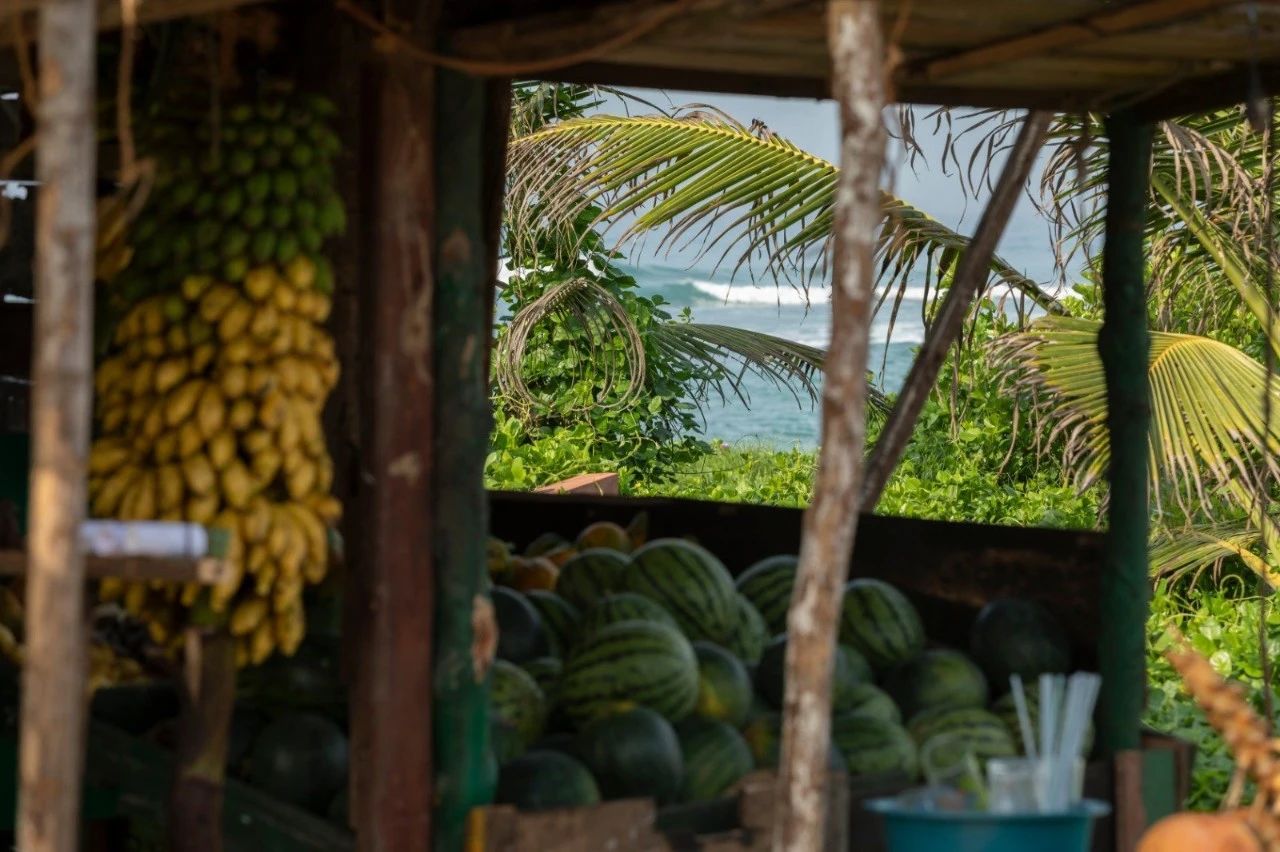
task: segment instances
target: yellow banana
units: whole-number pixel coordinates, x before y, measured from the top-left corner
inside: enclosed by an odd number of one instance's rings
[[[161,358],[166,354],[166,345],[164,337],[160,335],[144,337],[142,343],[142,351],[146,358],[154,360]]]
[[[262,487],[266,487],[274,480],[280,469],[282,462],[279,452],[272,447],[253,456],[251,464],[253,475]]]
[[[200,428],[202,434],[206,440],[211,439],[224,428],[226,415],[226,405],[218,387],[210,382],[205,387],[198,402],[196,412],[196,421]]]
[[[132,458],[131,448],[120,439],[110,438],[104,438],[94,442],[89,455],[87,466],[88,473],[92,475],[103,475],[108,474],[118,469]]]
[[[237,509],[243,509],[247,507],[254,493],[254,483],[248,471],[240,461],[234,460],[220,471],[221,487],[223,496],[228,504]]]
[[[300,359],[298,363],[298,379],[297,388],[302,397],[312,402],[320,402],[325,392],[325,379],[320,369],[315,362],[309,359]]]
[[[280,320],[276,333],[269,342],[268,346],[270,354],[277,357],[292,353],[295,349],[294,343],[295,327],[291,316],[283,315]]]
[[[234,434],[228,431],[222,431],[215,435],[208,443],[208,453],[210,461],[215,470],[223,470],[236,458],[236,440]]]
[[[301,290],[309,290],[315,285],[316,271],[316,265],[310,258],[303,254],[299,254],[285,266],[285,276],[292,285]]]
[[[128,405],[117,403],[103,409],[101,419],[101,425],[104,433],[113,433],[118,431],[122,425],[123,426],[128,414]]]
[[[146,300],[139,305],[143,334],[150,336],[158,336],[162,335],[167,325],[167,320],[164,313],[160,297],[153,297]]]
[[[183,506],[185,487],[182,469],[177,464],[164,464],[156,470],[156,499],[157,507],[161,512],[180,511]]]
[[[188,359],[184,357],[173,357],[161,362],[155,369],[154,380],[155,392],[162,396],[181,382],[187,376]]]
[[[265,427],[273,431],[279,429],[281,422],[287,414],[287,400],[279,391],[272,389],[266,393],[258,409],[258,421]]]
[[[216,487],[216,478],[213,470],[206,456],[200,453],[195,453],[184,458],[182,462],[182,467],[185,481],[188,489],[197,495],[213,495]]]
[[[165,425],[165,419],[162,407],[153,407],[143,421],[140,433],[142,438],[149,442],[153,442],[164,431]]]
[[[271,525],[271,514],[270,507],[266,500],[260,497],[254,497],[241,515],[240,534],[243,539],[250,544],[258,544],[265,540],[269,533]]]
[[[245,448],[251,455],[256,455],[273,448],[273,438],[272,433],[264,429],[255,429],[246,432],[242,440]]]
[[[280,452],[287,456],[298,449],[302,439],[301,427],[298,421],[299,415],[296,406],[286,403],[285,415],[281,420],[276,435],[276,444]]]
[[[243,431],[253,424],[256,414],[256,406],[250,399],[240,398],[234,401],[228,413],[227,424],[230,429],[237,431]]]
[[[248,387],[249,392],[254,395],[260,395],[274,388],[277,379],[274,374],[266,365],[249,366]]]
[[[226,342],[221,351],[221,358],[224,363],[231,364],[247,364],[253,360],[254,352],[253,340],[246,336],[242,336]]]
[[[104,360],[99,366],[94,376],[95,393],[100,397],[105,396],[120,384],[125,379],[129,377],[128,368],[122,357],[116,356]]]
[[[128,464],[107,477],[91,502],[91,511],[94,516],[100,518],[113,517],[119,508],[124,495],[128,490],[139,473],[139,468]]]
[[[237,339],[246,332],[254,315],[254,307],[249,303],[238,298],[228,308],[219,320],[218,327],[219,338],[226,343]]]
[[[287,474],[286,485],[290,496],[295,500],[300,500],[306,497],[315,487],[317,480],[317,469],[315,464],[309,460],[297,466]]]
[[[201,297],[199,305],[199,313],[201,318],[209,324],[217,323],[228,309],[237,301],[238,295],[235,289],[225,284],[217,283],[209,287]]]
[[[167,396],[164,403],[164,411],[165,421],[169,427],[176,428],[190,417],[194,411],[206,384],[202,379],[192,379],[181,385]]]
[[[249,655],[251,664],[258,665],[265,661],[270,656],[274,649],[274,635],[270,619],[263,619],[258,625],[251,638]]]
[[[195,374],[200,374],[204,372],[212,362],[214,358],[218,353],[218,347],[211,343],[202,343],[195,346],[192,351],[191,360],[191,371]]]
[[[110,602],[118,600],[124,594],[126,582],[117,577],[106,577],[99,581],[98,590],[98,599],[103,602]]]
[[[243,288],[250,297],[257,301],[262,301],[270,295],[277,281],[277,277],[272,266],[261,266],[250,270],[246,275],[243,282]]]
[[[279,324],[279,314],[274,305],[267,304],[258,308],[250,324],[249,331],[254,338],[263,341],[268,341],[275,334]]]
[[[248,368],[242,364],[233,364],[220,371],[218,382],[220,388],[225,397],[229,400],[235,400],[245,395],[248,388]]]
[[[184,459],[198,452],[202,448],[204,441],[203,435],[197,423],[193,419],[187,421],[180,426],[177,435],[177,452],[179,457]]]
[[[165,338],[167,350],[171,353],[176,355],[185,354],[190,347],[190,341],[185,328],[181,325],[173,325],[166,331]]]
[[[220,502],[220,498],[218,494],[199,495],[194,494],[188,497],[185,508],[186,520],[203,525],[209,524],[217,514]]]
[[[272,299],[278,309],[285,313],[291,313],[296,309],[299,293],[285,282],[281,281],[279,286],[274,289],[272,293]]]
[[[327,526],[334,526],[342,519],[342,504],[337,498],[329,494],[322,494],[318,493],[307,496],[305,502]]]
[[[130,376],[132,396],[136,398],[149,395],[153,386],[155,363],[151,361],[144,361],[135,368]]]
[[[232,610],[229,621],[229,628],[232,636],[244,636],[255,630],[268,613],[268,602],[259,597],[252,597],[239,602]]]
[[[209,276],[197,275],[188,275],[181,283],[181,292],[183,297],[189,302],[196,303],[209,287],[213,284],[213,280]]]

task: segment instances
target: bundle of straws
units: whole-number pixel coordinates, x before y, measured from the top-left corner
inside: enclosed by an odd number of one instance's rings
[[[1036,798],[1040,812],[1061,812],[1070,808],[1078,795],[1076,780],[1078,762],[1083,756],[1085,738],[1101,684],[1100,675],[1078,671],[1069,677],[1063,675],[1041,674],[1039,680],[1039,697],[1038,732],[1033,731],[1024,688],[1019,674],[1012,675],[1010,679],[1025,754],[1034,766]]]

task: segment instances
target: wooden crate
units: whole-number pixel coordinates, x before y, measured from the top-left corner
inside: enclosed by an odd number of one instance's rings
[[[772,772],[756,772],[741,781],[735,794],[714,802],[658,810],[652,801],[640,799],[606,802],[589,807],[531,812],[523,812],[509,806],[490,806],[473,809],[468,822],[467,852],[678,852],[755,852],[771,849],[777,778]],[[848,787],[844,774],[833,774],[830,778],[826,852],[848,851]]]

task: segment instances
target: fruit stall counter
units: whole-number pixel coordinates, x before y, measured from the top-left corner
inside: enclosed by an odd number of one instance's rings
[[[493,735],[500,768],[497,806],[472,820],[473,839],[481,848],[536,849],[537,845],[486,845],[505,832],[537,837],[549,825],[576,825],[601,836],[627,835],[612,801],[643,796],[658,801],[657,824],[682,807],[694,809],[708,838],[738,832],[746,849],[769,829],[724,809],[742,798],[753,777],[767,784],[778,765],[789,603],[795,578],[801,519],[799,510],[676,499],[492,493],[488,565],[500,635],[493,679]],[[834,673],[831,768],[849,775],[841,793],[850,849],[882,849],[879,820],[862,809],[862,800],[920,784],[928,743],[944,735],[981,759],[1015,755],[1021,750],[1014,707],[1005,685],[1014,671],[1029,679],[1033,709],[1036,674],[1095,667],[1100,535],[866,515],[862,520],[849,583],[844,592]],[[1141,797],[1149,819],[1174,811],[1186,795],[1191,749],[1177,740],[1146,731],[1141,750]],[[1095,799],[1117,800],[1116,765],[1097,758],[1087,768],[1086,791]],[[1095,833],[1094,850],[1114,849],[1116,827],[1104,819]],[[638,814],[636,831],[652,833],[654,820]],[[828,835],[828,849],[843,849],[844,831]]]

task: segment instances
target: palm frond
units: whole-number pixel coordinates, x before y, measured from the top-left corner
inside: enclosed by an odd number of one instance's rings
[[[1169,482],[1180,497],[1209,507],[1215,488],[1247,482],[1249,493],[1258,493],[1262,469],[1280,470],[1273,458],[1280,445],[1280,427],[1275,414],[1264,428],[1263,393],[1266,386],[1271,394],[1273,412],[1280,411],[1280,386],[1267,384],[1265,367],[1235,348],[1207,337],[1153,331],[1148,371],[1152,420],[1148,448],[1152,478],[1152,494],[1158,494],[1161,480]],[[1066,465],[1075,471],[1076,485],[1082,489],[1102,479],[1109,461],[1106,388],[1102,363],[1097,348],[1098,322],[1066,317],[1045,317],[1026,331],[1004,339],[999,354],[1017,381],[1037,391],[1039,409],[1051,424],[1049,443],[1061,436],[1065,441]]]
[[[1262,542],[1262,534],[1260,528],[1244,519],[1163,532],[1154,542],[1149,557],[1153,576],[1175,580],[1198,575],[1201,571],[1218,569],[1224,561],[1234,558],[1274,588],[1280,588],[1280,576],[1273,571],[1267,561],[1256,553]]]
[[[597,222],[619,228],[619,244],[658,233],[658,251],[691,252],[736,275],[765,276],[803,291],[826,276],[837,167],[759,126],[750,129],[721,115],[702,110],[673,117],[593,117],[563,122],[514,140],[510,154],[511,233],[532,232],[548,223],[572,220],[583,211],[599,209]],[[936,293],[969,241],[899,198],[885,193],[879,252],[882,286],[879,302],[900,305],[907,281],[921,271]],[[990,284],[1003,284],[1053,312],[1061,309],[1054,297],[1001,258],[992,259]]]
[[[751,402],[749,392],[743,380],[748,375],[755,375],[773,386],[791,392],[798,404],[817,402],[821,393],[819,383],[825,355],[822,349],[760,332],[722,325],[690,322],[673,322],[656,325],[649,332],[650,340],[669,354],[689,362],[712,368],[719,377],[704,390],[709,395],[717,395],[723,402],[733,395],[749,409]],[[883,392],[876,388],[868,377],[868,404],[870,412],[881,416],[888,413],[891,405]]]

